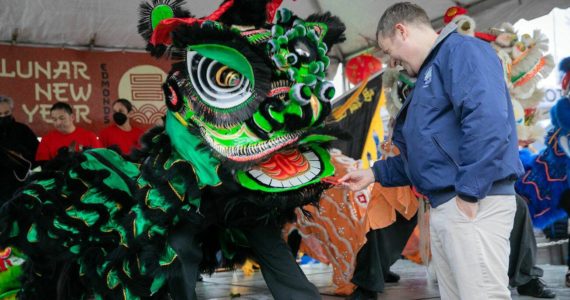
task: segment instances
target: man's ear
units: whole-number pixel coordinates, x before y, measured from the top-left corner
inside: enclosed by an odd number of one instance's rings
[[[393,32],[397,35],[400,35],[402,38],[402,40],[406,40],[408,37],[409,33],[407,29],[409,29],[402,23],[397,23],[394,27],[395,32]]]

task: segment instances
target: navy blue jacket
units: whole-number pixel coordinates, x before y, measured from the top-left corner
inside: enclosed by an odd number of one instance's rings
[[[392,141],[401,151],[400,155],[376,162],[372,167],[376,180],[386,187],[412,185],[430,200],[432,207],[436,207],[458,195],[464,199],[473,202],[491,195],[514,195],[514,180],[524,172],[518,154],[518,144],[513,110],[507,86],[503,78],[502,66],[496,53],[488,43],[454,32],[441,36],[421,67],[414,88],[408,97],[396,119]]]

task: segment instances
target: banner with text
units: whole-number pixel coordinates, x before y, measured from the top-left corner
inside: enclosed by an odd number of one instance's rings
[[[333,147],[340,149],[344,154],[355,159],[362,159],[365,168],[368,167],[369,162],[379,159],[380,145],[384,140],[384,130],[382,120],[380,113],[380,108],[384,105],[382,89],[382,73],[376,73],[356,87],[333,101],[333,116],[338,108],[344,106],[348,108],[343,115],[339,117],[337,122],[343,130],[352,135],[352,139],[347,141],[343,140],[339,140],[332,143]]]
[[[53,128],[49,110],[56,101],[68,102],[74,109],[76,125],[97,132],[112,122],[112,102],[119,98],[125,98],[131,101],[134,107],[134,120],[146,129],[156,123],[165,114],[164,98],[161,87],[172,62],[163,59],[158,60],[145,53],[84,51],[66,49],[29,47],[0,45],[0,95],[9,96],[14,100],[14,115],[17,121],[29,125],[38,136],[43,136]]]

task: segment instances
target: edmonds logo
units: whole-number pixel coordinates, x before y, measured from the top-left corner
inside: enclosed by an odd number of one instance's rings
[[[132,101],[134,113],[133,120],[141,124],[153,125],[160,121],[166,112],[166,107],[164,103],[164,95],[161,87],[166,78],[166,73],[161,69],[152,65],[140,65],[130,69],[124,73],[119,82],[118,91],[119,98],[125,98]]]

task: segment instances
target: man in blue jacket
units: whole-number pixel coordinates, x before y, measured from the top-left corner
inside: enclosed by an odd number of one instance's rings
[[[401,150],[401,155],[376,162],[372,169],[349,173],[340,180],[352,190],[359,190],[376,181],[387,187],[411,185],[428,198],[431,207],[430,218],[431,250],[442,299],[511,299],[508,287],[509,239],[516,208],[514,182],[523,171],[519,158],[513,111],[501,64],[495,52],[488,43],[457,33],[453,25],[445,27],[439,35],[433,29],[424,9],[408,2],[392,5],[379,20],[377,35],[379,46],[391,58],[391,65],[402,65],[410,75],[418,77],[416,84],[396,118],[392,142]]]

